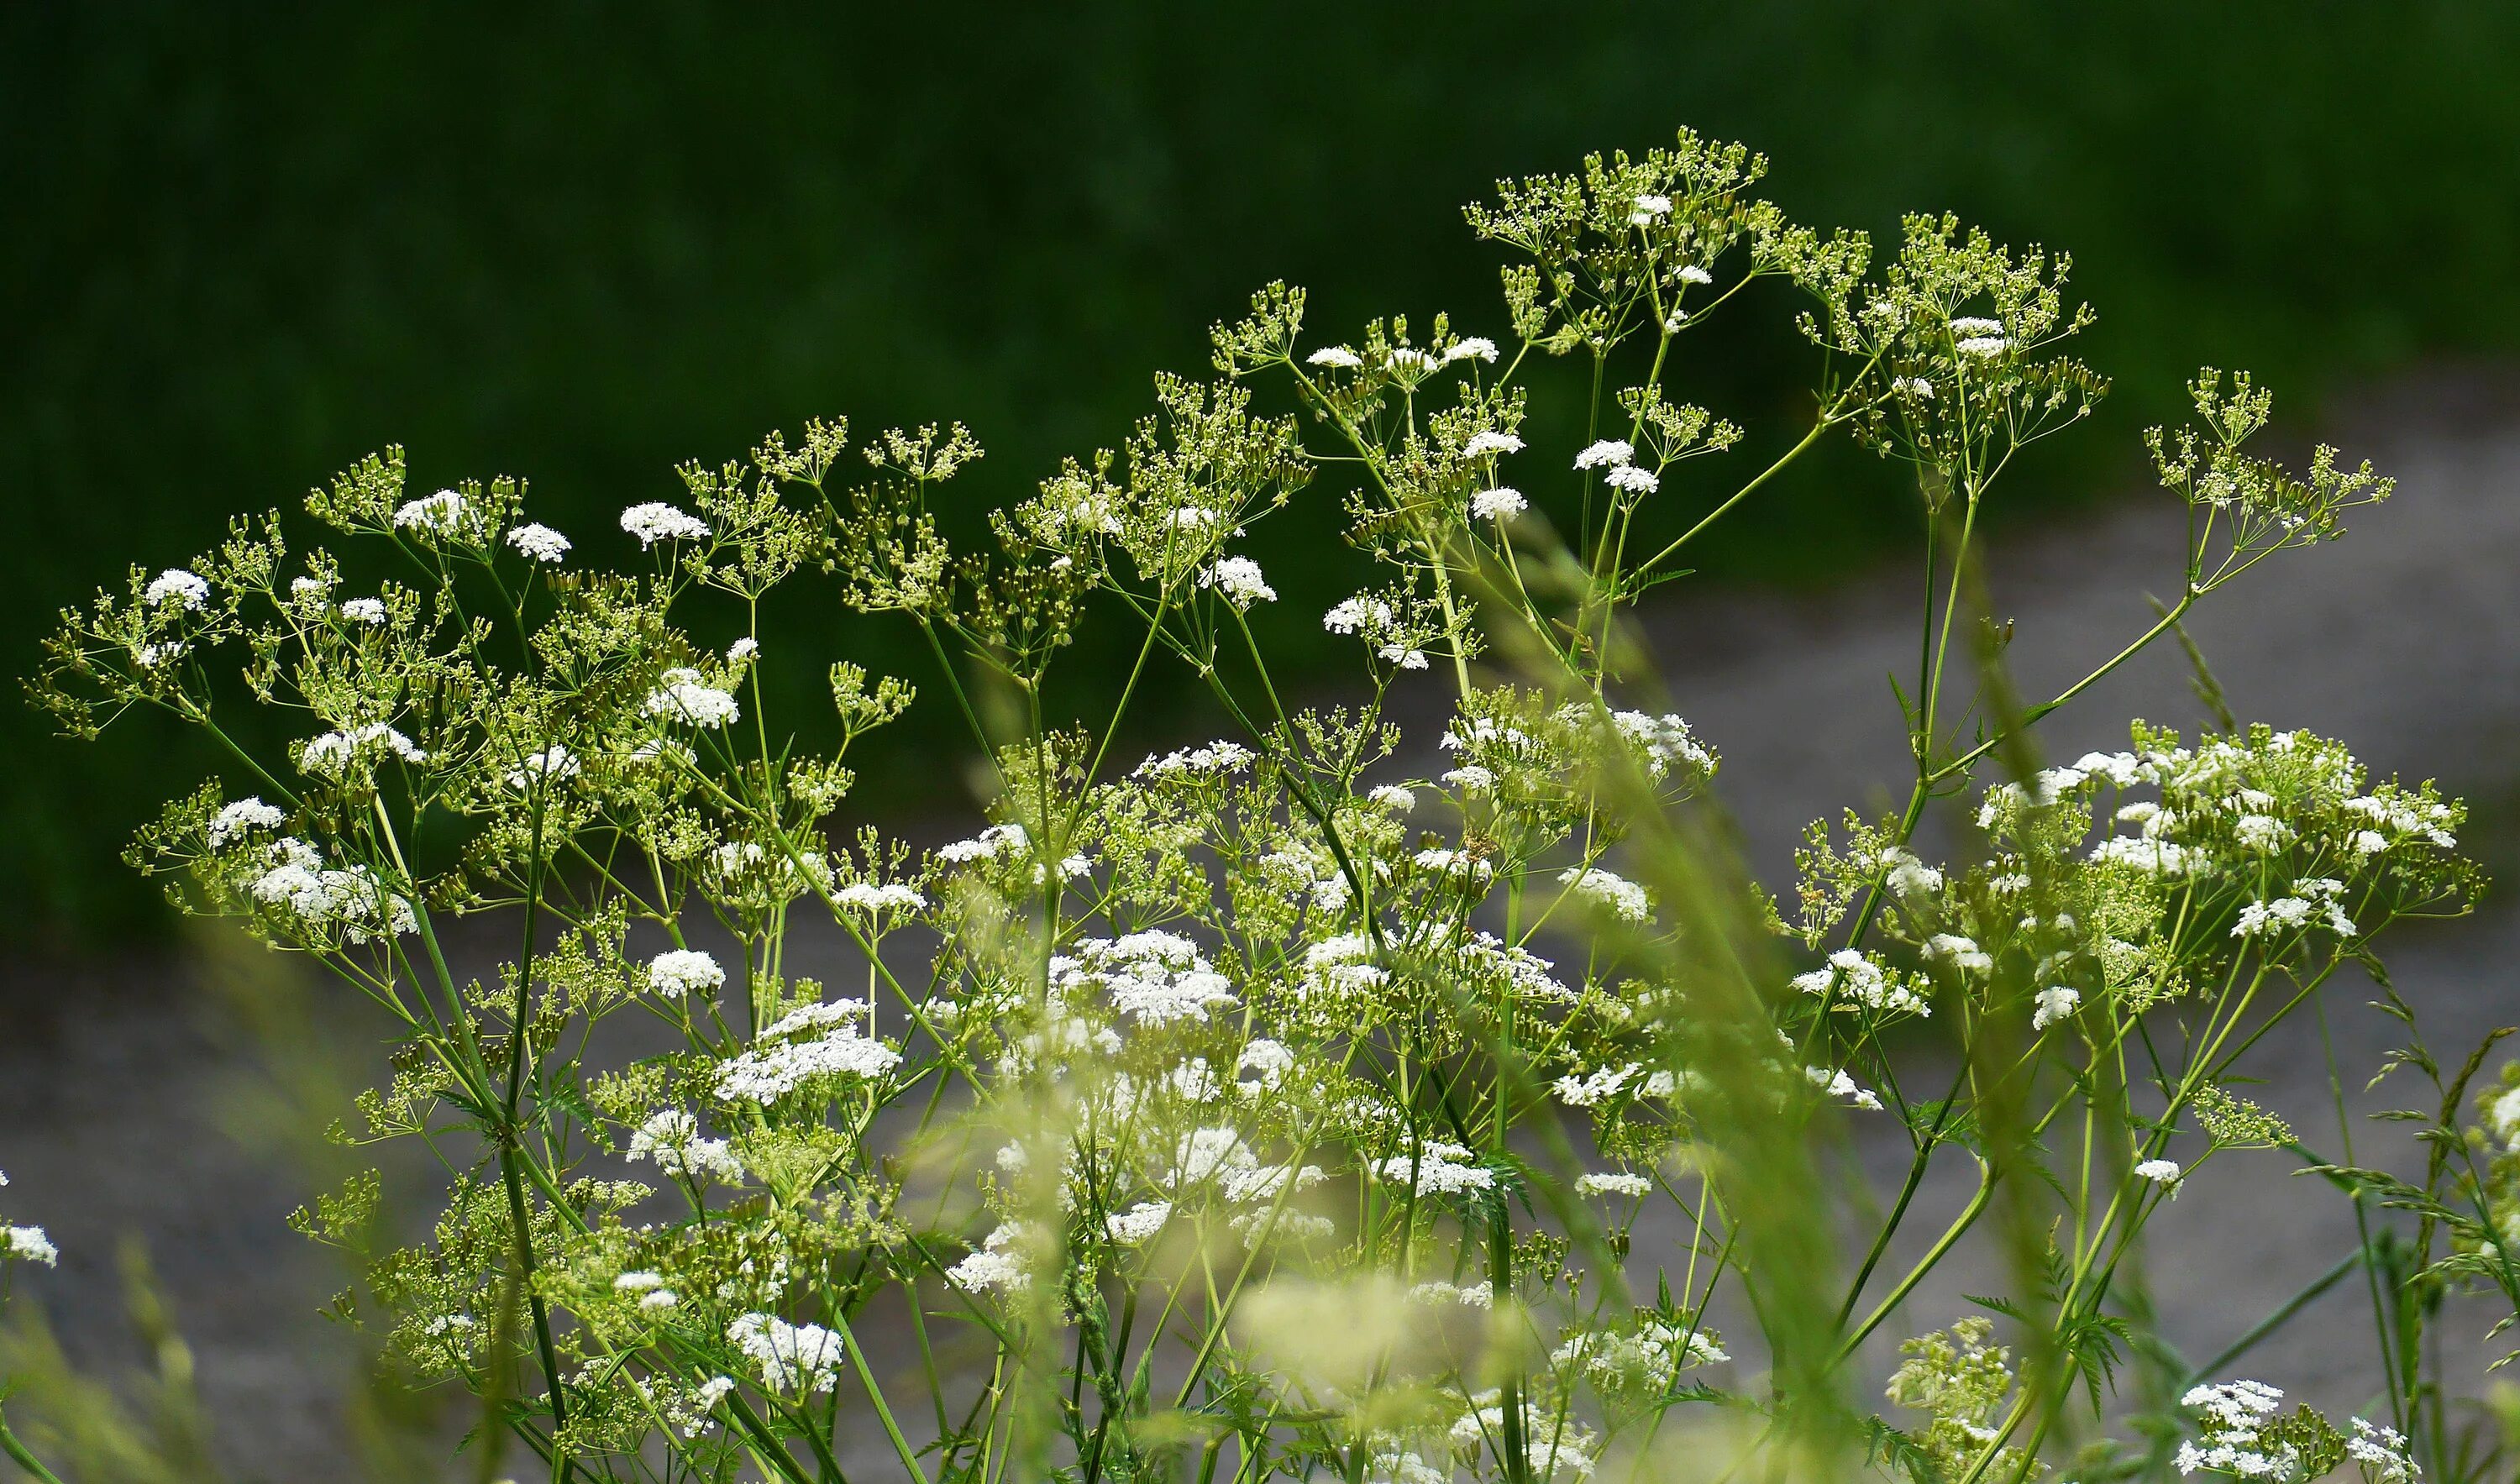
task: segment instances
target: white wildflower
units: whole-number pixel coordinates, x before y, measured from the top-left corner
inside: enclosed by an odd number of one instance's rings
[[[660,541],[704,539],[709,533],[704,521],[663,502],[647,502],[628,507],[621,515],[619,523],[622,530],[639,538],[643,549],[651,548]]]
[[[1320,367],[1348,370],[1357,369],[1363,365],[1362,358],[1352,349],[1342,344],[1320,347],[1307,357],[1308,363]]]
[[[1413,811],[1417,800],[1414,790],[1404,786],[1394,784],[1378,786],[1368,793],[1369,802],[1397,814],[1406,814]]]
[[[1525,445],[1523,440],[1513,433],[1491,429],[1486,429],[1475,434],[1465,441],[1461,451],[1462,458],[1475,458],[1520,451]]]
[[[1127,1211],[1110,1214],[1105,1219],[1106,1229],[1113,1242],[1126,1246],[1140,1245],[1159,1233],[1170,1219],[1174,1207],[1168,1200],[1142,1201]]]
[[[1275,1090],[1296,1063],[1295,1054],[1281,1042],[1260,1036],[1247,1042],[1238,1061],[1238,1072],[1256,1073],[1257,1081],[1237,1084],[1238,1091],[1249,1094]]]
[[[1655,492],[1659,486],[1659,475],[1640,466],[1624,463],[1610,470],[1604,478],[1607,485],[1631,494],[1641,495]]]
[[[1586,1107],[1596,1106],[1617,1096],[1642,1074],[1642,1068],[1640,1063],[1629,1063],[1617,1068],[1604,1067],[1581,1077],[1571,1074],[1559,1077],[1552,1086],[1560,1101],[1571,1106]]]
[[[2073,1015],[2080,1006],[2082,996],[2078,990],[2065,986],[2053,986],[2040,991],[2035,998],[2035,1006],[2032,1023],[2034,1030],[2044,1031],[2050,1025]]]
[[[2157,1158],[2138,1163],[2133,1170],[2134,1177],[2162,1186],[2174,1199],[2183,1182],[2183,1172],[2181,1165],[2173,1160]]]
[[[2376,1484],[2410,1484],[2422,1471],[2409,1456],[2407,1436],[2393,1427],[2374,1424],[2359,1417],[2351,1419],[2354,1435],[2345,1442],[2348,1457],[2362,1466],[2365,1476]]]
[[[505,540],[531,561],[558,565],[571,548],[571,542],[559,531],[539,523],[528,523],[510,530]]]
[[[844,1343],[838,1334],[816,1325],[792,1326],[768,1314],[750,1313],[739,1317],[727,1329],[728,1340],[756,1364],[763,1385],[774,1392],[802,1394],[826,1391],[835,1386],[845,1356]]]
[[[938,859],[948,864],[958,865],[995,859],[1006,853],[1027,851],[1030,838],[1021,825],[1010,823],[989,828],[972,839],[953,842],[939,848],[936,853]]]
[[[1437,847],[1419,850],[1413,859],[1419,868],[1445,876],[1483,884],[1493,878],[1494,867],[1486,858],[1465,851]]]
[[[1942,889],[1946,881],[1941,872],[1925,865],[1915,856],[1904,849],[1893,846],[1882,851],[1878,861],[1886,870],[1885,881],[1893,893],[1904,898],[1929,895]]]
[[[1815,1085],[1822,1087],[1828,1097],[1846,1100],[1850,1105],[1860,1109],[1880,1110],[1883,1106],[1877,1095],[1856,1083],[1844,1069],[1834,1071],[1814,1067],[1805,1070]]]
[[[1993,961],[1974,940],[1964,935],[1950,933],[1934,934],[1923,949],[1926,959],[1948,964],[1955,968],[1964,971],[1986,971],[1992,968]]]
[[[1648,777],[1658,782],[1677,769],[1695,774],[1712,774],[1718,762],[1714,753],[1695,740],[1687,721],[1677,714],[1653,715],[1639,711],[1618,711],[1611,714],[1612,727],[1635,753]]]
[[[1575,1188],[1578,1194],[1614,1194],[1632,1197],[1642,1197],[1650,1192],[1652,1184],[1647,1176],[1623,1172],[1589,1172],[1576,1179]]]
[[[206,839],[210,850],[219,850],[252,831],[276,829],[286,820],[283,811],[266,803],[255,795],[224,805],[206,826]]]
[[[1382,1180],[1404,1185],[1413,1184],[1418,1194],[1457,1194],[1469,1190],[1489,1190],[1495,1186],[1495,1171],[1477,1162],[1474,1151],[1460,1145],[1430,1141],[1421,1145],[1414,1156],[1406,1154],[1385,1159],[1372,1168]]]
[[[1792,987],[1806,994],[1821,995],[1832,992],[1844,1002],[1877,1012],[1931,1015],[1931,1007],[1907,983],[1891,975],[1879,963],[1862,952],[1843,948],[1830,955],[1827,966],[1793,977]]]
[[[352,943],[363,943],[378,935],[397,936],[417,930],[417,917],[409,901],[388,889],[365,865],[354,865],[346,869],[327,868],[319,851],[305,841],[289,836],[270,846],[275,865],[253,880],[248,889],[257,901],[292,914],[307,928],[338,928]]]
[[[838,888],[828,894],[834,905],[856,910],[878,918],[885,913],[906,914],[916,913],[928,905],[920,891],[904,883],[881,883],[861,880]]]
[[[631,1162],[652,1161],[665,1174],[692,1180],[711,1178],[730,1185],[741,1183],[745,1172],[726,1140],[699,1137],[697,1120],[687,1111],[670,1108],[654,1112],[634,1133],[624,1158]]]
[[[2252,814],[2242,816],[2234,825],[2234,833],[2243,846],[2261,853],[2271,853],[2281,849],[2291,841],[2294,833],[2287,825],[2272,816]]]
[[[1479,491],[1472,495],[1469,508],[1474,517],[1481,519],[1509,520],[1523,513],[1528,508],[1526,499],[1519,491],[1509,487],[1501,486]]]
[[[1443,352],[1442,361],[1447,364],[1465,359],[1473,359],[1494,363],[1498,358],[1498,348],[1493,339],[1481,337],[1468,337],[1456,341]]]
[[[506,781],[512,788],[524,789],[535,782],[547,780],[560,781],[576,776],[582,770],[578,759],[564,744],[555,743],[549,747],[527,754],[517,768],[507,774]]]
[[[646,698],[645,709],[651,715],[709,730],[727,726],[740,718],[740,706],[733,694],[703,684],[698,670],[679,667],[665,671],[659,678],[658,688]]]
[[[433,494],[407,502],[397,509],[390,519],[395,527],[407,529],[417,528],[439,533],[451,532],[461,523],[467,512],[467,500],[454,489],[441,489]]]
[[[2092,850],[2090,858],[2095,863],[2121,865],[2156,876],[2181,876],[2188,870],[2192,860],[2188,850],[2175,841],[2152,838],[2112,837],[2102,841]]]
[[[712,1090],[722,1102],[770,1104],[807,1084],[832,1077],[875,1079],[891,1072],[901,1061],[900,1054],[885,1043],[860,1035],[853,1027],[844,1026],[819,1039],[748,1051],[721,1064]]]
[[[649,986],[660,994],[678,995],[716,990],[723,987],[727,979],[726,971],[709,953],[697,950],[671,950],[654,957],[646,968]]]
[[[1388,603],[1363,594],[1342,601],[1325,613],[1323,623],[1327,631],[1341,635],[1355,634],[1363,630],[1386,627],[1392,623],[1396,616]]]
[[[2234,937],[2255,937],[2272,936],[2303,926],[2309,920],[2313,905],[2300,897],[2288,897],[2253,902],[2242,907],[2230,935]]]
[[[1603,467],[1619,467],[1628,465],[1634,456],[1634,446],[1625,440],[1605,439],[1593,443],[1579,453],[1574,460],[1573,468],[1580,471]]]
[[[1055,958],[1050,966],[1053,988],[1065,997],[1100,987],[1114,1010],[1149,1027],[1208,1019],[1210,1011],[1239,1004],[1227,979],[1215,971],[1194,944],[1180,935],[1161,931],[1143,931],[1115,939],[1080,938],[1069,956]]]
[[[171,602],[188,610],[201,608],[208,597],[209,585],[204,579],[187,569],[169,568],[162,571],[146,586],[143,600],[153,607]]]
[[[1618,921],[1635,923],[1648,921],[1651,915],[1650,900],[1642,885],[1598,868],[1569,869],[1559,874],[1559,881],[1599,904]]]
[[[58,1249],[39,1226],[0,1226],[0,1258],[37,1263],[47,1267],[58,1267]]]
[[[427,761],[428,753],[395,728],[382,723],[371,723],[319,736],[300,745],[299,766],[308,773],[331,777],[342,776],[351,760],[375,743],[407,763],[419,764]]]
[[[1257,562],[1248,558],[1235,557],[1221,560],[1200,575],[1199,586],[1215,588],[1238,609],[1247,609],[1254,602],[1275,602],[1278,594],[1267,582]]]

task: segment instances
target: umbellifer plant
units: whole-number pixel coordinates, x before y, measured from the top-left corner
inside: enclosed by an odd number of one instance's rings
[[[168,807],[132,852],[191,911],[237,919],[376,1004],[392,1055],[339,1137],[424,1140],[447,1173],[434,1232],[407,1248],[378,1238],[372,1177],[300,1213],[307,1235],[357,1248],[363,1279],[343,1305],[411,1378],[478,1396],[487,1454],[521,1448],[553,1479],[1249,1480],[1907,1475],[1957,1484],[2162,1468],[2402,1480],[2447,1457],[2442,1399],[2411,1341],[2388,1344],[2386,1414],[2344,1430],[2255,1384],[2180,1377],[2120,1293],[2145,1221],[2226,1148],[2302,1145],[2234,1090],[2250,1048],[2407,918],[2463,912],[2479,878],[2454,848],[2460,804],[2367,775],[2338,742],[2227,720],[2192,738],[2137,721],[2124,749],[2042,769],[2035,725],[2259,564],[2329,537],[2391,483],[2321,449],[2299,473],[2251,452],[2271,401],[2246,376],[2200,373],[2192,427],[2150,435],[2161,483],[2189,520],[2176,603],[2058,696],[2016,699],[1974,596],[1981,511],[2028,445],[2082,419],[2106,386],[2059,348],[2091,319],[2063,296],[2067,263],[1920,215],[1882,263],[1863,233],[1816,234],[1752,195],[1765,161],[1685,131],[1674,148],[1504,185],[1467,222],[1508,256],[1490,336],[1392,317],[1331,342],[1309,334],[1302,292],[1273,284],[1214,336],[1213,379],[1167,378],[1124,448],[1071,461],[990,518],[989,550],[952,550],[935,517],[981,450],[959,425],[852,441],[837,419],[683,476],[688,498],[624,512],[613,571],[539,522],[513,479],[414,493],[399,449],[362,461],[305,502],[316,523],[389,556],[395,576],[356,585],[324,548],[293,554],[277,514],[66,616],[34,693],[75,736],[154,706],[227,743],[233,768]],[[1632,611],[1714,523],[1831,436],[1913,470],[1926,583],[1914,670],[1901,685],[1913,786],[1898,813],[1813,825],[1790,901],[1764,894],[1707,827],[1716,749],[1657,703]],[[815,580],[921,634],[992,779],[985,829],[924,853],[848,817],[851,744],[913,704],[911,684],[832,662],[833,747],[805,746],[749,636],[772,588]],[[1810,426],[1766,469],[1734,470],[1742,430],[1671,385],[1672,347],[1759,279],[1790,286],[1818,372]],[[2432,1201],[2420,1253],[2375,1289],[2389,1335],[2423,1321],[2408,1284],[2516,1287],[2490,1237],[2512,1161],[2450,1126],[2426,1184],[2330,1168],[2356,1198]],[[1288,615],[1241,539],[1260,520],[1339,518],[1370,581],[1318,621],[1354,641],[1363,675],[1338,704],[1303,706],[1269,661]],[[1905,1346],[1881,1417],[1857,1404],[1859,1352],[1982,1221],[2012,1257],[2010,1287]],[[1061,726],[1059,656],[1085,615],[1131,626],[1120,704],[1092,727]],[[1232,737],[1137,761],[1116,755],[1134,702],[1186,680],[1232,719]],[[1886,1122],[1913,1151],[1904,1185],[1877,1192],[1816,1154],[1851,1119]],[[1525,412],[1587,368],[1580,441],[1532,447]],[[515,956],[473,978],[447,949],[450,919],[494,915]],[[221,720],[239,703],[296,712],[301,742],[258,753]],[[1962,1203],[1930,1211],[1918,1194],[1938,1154],[1976,1172]],[[2185,1406],[2197,1420],[2112,1445],[2105,1423]],[[1923,859],[1928,817],[1949,818],[1950,860]]]

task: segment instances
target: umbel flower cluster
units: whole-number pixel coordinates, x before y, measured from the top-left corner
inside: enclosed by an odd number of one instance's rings
[[[451,1172],[428,1235],[396,1246],[366,1176],[298,1218],[362,1264],[350,1304],[403,1373],[481,1398],[480,1447],[572,1479],[1266,1479],[1570,1481],[1669,1470],[1675,1448],[1782,1476],[2022,1481],[2079,1454],[2131,1468],[2149,1444],[2094,1440],[2140,1313],[2121,1301],[2146,1221],[2223,1150],[2298,1144],[2234,1088],[2252,1045],[2406,918],[2459,913],[2475,887],[2455,800],[2368,774],[2338,742],[2225,719],[2194,735],[2137,721],[2123,749],[2041,769],[2036,724],[2262,561],[2327,537],[2389,483],[2323,451],[2300,477],[2246,450],[2269,407],[2246,378],[2199,377],[2194,429],[2153,439],[2191,536],[2162,620],[2053,698],[2018,704],[1973,597],[1979,513],[2022,449],[2087,414],[2106,383],[2068,355],[2067,262],[1917,216],[1894,249],[1794,224],[1755,194],[1764,160],[1685,132],[1675,147],[1504,185],[1467,221],[1508,257],[1493,312],[1314,332],[1301,291],[1273,284],[1215,335],[1212,378],[1165,377],[1125,446],[1067,461],[965,549],[944,535],[981,447],[961,426],[852,437],[824,420],[622,512],[618,530],[553,530],[510,478],[420,492],[398,448],[360,462],[305,501],[330,546],[299,547],[277,513],[65,615],[35,693],[73,735],[151,708],[202,728],[234,760],[143,832],[131,856],[190,911],[235,919],[373,1003],[392,1055],[340,1137],[424,1140]],[[1912,469],[1928,598],[1905,704],[1914,788],[1900,813],[1815,824],[1784,899],[1743,877],[1711,821],[1720,750],[1659,697],[1631,611],[1716,521],[1838,436]],[[1767,438],[1679,398],[1677,343],[1761,279],[1793,295],[1817,376],[1811,423]],[[849,751],[914,702],[913,681],[968,721],[991,788],[968,838],[922,850],[863,821]],[[883,679],[837,658],[813,704],[765,683],[757,617],[792,582],[923,636],[934,671]],[[1910,1343],[1878,1417],[1855,1400],[1917,1285],[1991,1210],[2021,1236],[2022,1270],[1988,1314]],[[1264,518],[1341,524],[1358,585],[1324,613],[1291,611],[1246,543]],[[2180,1466],[2281,1474],[2328,1436],[2274,1446],[2250,1391],[2191,1395]],[[1126,626],[1124,703],[1094,726],[1055,726],[1069,637],[1085,621]],[[1183,683],[1204,690],[1232,733],[1137,759],[1120,751],[1141,697]],[[1340,704],[1303,706],[1270,655],[1316,625],[1345,646],[1356,674]],[[1864,1192],[1822,1155],[1852,1124],[1913,1154],[1903,1191]],[[2351,1444],[2378,1478],[2411,1478],[2412,1389]],[[491,917],[514,956],[469,971],[448,924]],[[1917,1192],[1938,1153],[1977,1172],[1966,1203],[1936,1211]],[[263,707],[297,741],[250,746],[237,708]],[[11,1227],[9,1257],[50,1261],[41,1234]]]

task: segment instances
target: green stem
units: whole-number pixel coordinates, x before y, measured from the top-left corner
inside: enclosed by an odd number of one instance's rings
[[[33,1455],[19,1439],[9,1427],[4,1417],[0,1419],[0,1453],[4,1453],[28,1474],[46,1484],[63,1484],[62,1480]]]

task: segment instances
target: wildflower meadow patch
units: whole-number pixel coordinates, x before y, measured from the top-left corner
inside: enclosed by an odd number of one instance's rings
[[[2075,427],[2108,384],[2075,358],[2067,261],[1918,215],[1894,247],[1796,224],[1756,195],[1765,160],[1685,131],[1672,148],[1505,184],[1466,222],[1506,259],[1491,311],[1317,331],[1300,289],[1271,284],[1214,334],[1210,374],[1165,377],[1125,446],[1076,457],[991,515],[993,545],[958,550],[937,529],[983,451],[960,425],[858,437],[836,417],[683,476],[683,500],[631,505],[612,531],[551,529],[516,479],[414,485],[399,448],[362,460],[305,501],[320,546],[276,512],[182,566],[148,565],[64,619],[33,692],[70,735],[156,708],[220,740],[233,764],[170,804],[130,852],[188,911],[236,921],[371,1005],[387,1052],[335,1137],[426,1143],[443,1166],[442,1202],[406,1245],[364,1174],[297,1219],[358,1269],[341,1308],[401,1381],[476,1398],[469,1468],[587,1479],[1376,1481],[1910,1477],[1922,1484],[2207,1471],[2253,1479],[2471,1477],[2429,1320],[2452,1288],[2520,1300],[2500,1236],[2520,1187],[2520,1092],[2432,1058],[2379,956],[2401,922],[2465,913],[2480,887],[2454,798],[2368,772],[2340,741],[2223,716],[2195,734],[2132,719],[2124,748],[2048,763],[2037,723],[2288,552],[2339,537],[2392,483],[2321,447],[2296,470],[2256,452],[2272,399],[2245,375],[2199,373],[2190,426],[2150,436],[2160,494],[2187,517],[2170,603],[2054,696],[2020,695],[1979,596],[1980,515],[2042,439]],[[1923,581],[1912,670],[1895,678],[1912,762],[1905,803],[1874,818],[1818,798],[1789,897],[1745,876],[1718,829],[1723,748],[1663,695],[1633,617],[1710,527],[1833,437],[1913,472]],[[2314,1170],[2367,1214],[2383,1396],[2339,1423],[2256,1381],[2181,1373],[2122,1296],[2147,1221],[2169,1201],[2215,1202],[2217,1164],[2251,1150]],[[2426,1080],[2421,1182],[2328,1158],[2241,1091],[2269,1026],[2366,975],[2409,1030],[2395,1072]],[[1742,427],[1685,399],[1676,346],[1758,280],[1792,290],[1814,378],[1808,428],[1766,468],[1735,468]],[[866,820],[847,750],[917,703],[962,716],[988,799],[965,839],[922,851]],[[766,686],[753,622],[772,591],[798,585],[921,636],[931,669],[882,677],[832,653],[821,696]],[[1241,539],[1264,519],[1345,535],[1360,586],[1325,613],[1289,612]],[[1076,725],[1060,705],[1062,653],[1081,623],[1124,625],[1135,656],[1118,711]],[[1231,734],[1137,759],[1118,755],[1131,701],[1158,685],[1203,690]],[[2007,1233],[2005,1287],[1915,1326],[1912,1295],[1980,1225]],[[1350,690],[1314,704],[1272,673],[1272,647],[1303,629],[1353,644]],[[1588,436],[1562,448],[1525,437],[1534,366],[1589,369]],[[101,1435],[0,1399],[0,1443],[38,1478]],[[1889,1130],[1913,1155],[1903,1185],[1873,1192],[1826,1153],[1854,1119]],[[514,932],[515,955],[483,979],[454,969],[441,935],[472,914]],[[58,1259],[42,1231],[5,1227],[0,1300]],[[247,706],[293,713],[300,742],[258,752],[222,723]],[[1855,1361],[1876,1333],[1905,1340],[1885,1392]],[[1974,1175],[1956,1205],[1919,1195],[1938,1157]],[[806,707],[837,719],[834,748],[793,740]]]

